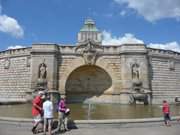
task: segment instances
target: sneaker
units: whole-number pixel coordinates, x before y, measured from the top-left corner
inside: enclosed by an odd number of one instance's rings
[[[33,134],[36,134],[36,128],[34,126],[31,131],[32,131]]]
[[[71,129],[66,128],[63,130],[68,131]]]

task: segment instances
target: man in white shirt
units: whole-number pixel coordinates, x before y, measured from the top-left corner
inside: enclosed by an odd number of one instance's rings
[[[46,126],[48,123],[48,129],[49,135],[53,135],[51,133],[51,127],[53,120],[53,104],[51,100],[50,102],[50,96],[48,96],[47,95],[46,100],[43,104],[44,118],[44,134],[46,134]]]

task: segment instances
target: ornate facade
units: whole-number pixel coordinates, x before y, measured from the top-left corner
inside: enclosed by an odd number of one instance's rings
[[[43,44],[34,44],[29,48],[24,48],[4,51],[0,52],[0,102],[23,102],[27,101],[27,95],[35,90],[41,89],[58,91],[61,95],[65,95],[69,102],[118,103],[122,104],[139,103],[160,103],[165,99],[174,102],[175,97],[180,95],[180,53],[166,50],[148,48],[143,44],[126,44],[115,46],[110,45],[104,47],[101,43],[102,38],[101,33],[95,26],[94,20],[88,19],[78,34],[78,41],[76,45]]]

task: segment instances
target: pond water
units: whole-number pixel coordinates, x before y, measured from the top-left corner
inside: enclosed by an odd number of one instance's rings
[[[91,105],[85,104],[68,104],[68,106],[71,110],[71,116],[70,114],[71,119],[76,120],[95,119],[95,120],[100,119],[126,119],[143,118],[158,117],[162,117],[162,106],[160,105],[130,105],[110,104],[89,104]],[[30,104],[18,104],[14,105],[0,105],[0,117],[11,117],[28,118],[32,118],[31,113],[31,109],[32,105]],[[174,105],[170,105],[171,112],[171,116],[175,116],[180,115],[180,106]],[[57,117],[57,113],[55,111],[55,117]]]

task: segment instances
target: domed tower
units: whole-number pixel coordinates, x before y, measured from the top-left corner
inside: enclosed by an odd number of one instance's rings
[[[78,34],[78,43],[80,43],[84,42],[88,40],[92,40],[97,43],[100,44],[102,43],[102,33],[96,28],[94,20],[93,20],[89,18],[85,20],[84,25],[81,29],[79,33]]]

